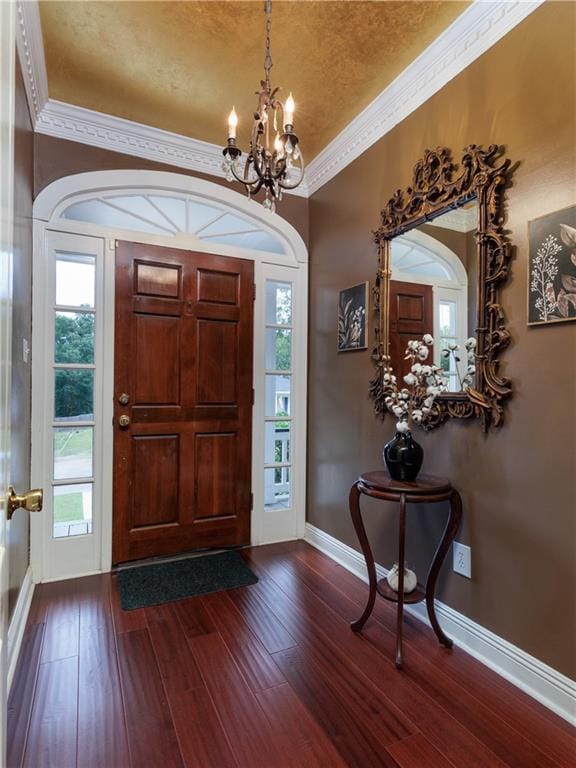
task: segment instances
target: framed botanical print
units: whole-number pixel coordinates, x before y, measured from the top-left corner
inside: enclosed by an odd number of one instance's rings
[[[528,325],[543,325],[572,320],[576,320],[576,206],[572,206],[531,221],[528,226],[529,242],[528,307]]]
[[[369,282],[367,281],[339,291],[338,320],[338,352],[366,349],[368,345],[368,302]]]

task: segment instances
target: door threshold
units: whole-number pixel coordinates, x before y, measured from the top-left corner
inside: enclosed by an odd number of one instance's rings
[[[175,555],[151,557],[117,564],[112,566],[111,571],[113,573],[146,565],[161,564],[180,560],[213,555],[236,549],[242,549],[243,546],[234,547],[216,548],[209,548],[191,551]]]

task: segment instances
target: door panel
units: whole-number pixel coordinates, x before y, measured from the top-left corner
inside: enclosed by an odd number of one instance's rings
[[[135,389],[134,400],[135,404],[149,405],[160,405],[175,404],[179,403],[180,355],[180,318],[150,314],[134,313],[133,317],[135,337],[134,347],[135,381]],[[162,360],[162,366],[157,365],[158,360]]]
[[[200,547],[238,545],[250,542],[253,297],[253,262],[133,243],[118,243],[116,254],[116,296],[113,562],[180,552]],[[120,416],[130,419],[124,429],[120,424]],[[130,401],[123,405],[119,400],[124,393]]]
[[[204,302],[236,305],[238,301],[239,282],[238,276],[209,270],[198,270],[198,302]]]
[[[197,518],[214,517],[236,514],[236,493],[235,478],[229,473],[229,467],[237,466],[238,435],[234,433],[196,434],[195,469],[196,484],[195,491],[195,507],[198,511]]]
[[[392,280],[390,284],[390,342],[389,347],[392,368],[397,375],[404,376],[409,372],[410,360],[404,360],[406,347],[409,340],[420,339],[425,333],[433,334],[433,295],[431,286]],[[430,348],[430,360],[433,360],[433,349]]]
[[[237,398],[237,385],[238,381],[236,348],[238,344],[237,333],[237,323],[212,320],[199,320],[197,328],[197,405],[226,405],[235,406]]]
[[[181,293],[181,269],[176,266],[167,267],[162,265],[157,265],[146,263],[136,262],[134,267],[135,271],[135,294],[175,298],[179,298]]]
[[[179,489],[178,477],[179,463],[179,435],[141,435],[133,437],[132,486],[138,489],[138,500],[132,506],[132,514],[131,527],[135,528],[176,522],[179,499],[178,493]]]

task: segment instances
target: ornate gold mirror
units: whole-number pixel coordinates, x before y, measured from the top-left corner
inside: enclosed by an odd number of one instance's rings
[[[500,147],[491,144],[486,150],[472,144],[464,150],[459,168],[454,165],[448,148],[428,149],[415,166],[412,185],[404,191],[398,190],[381,212],[381,226],[373,233],[380,253],[374,292],[377,313],[376,344],[373,355],[377,372],[369,388],[377,414],[383,417],[386,412],[383,375],[390,364],[396,373],[405,374],[403,354],[407,341],[429,332],[434,338],[434,361],[444,369],[449,391],[437,397],[425,426],[430,430],[450,418],[480,418],[484,431],[503,422],[503,401],[512,394],[510,382],[498,374],[500,352],[508,345],[510,337],[500,303],[500,288],[508,276],[510,248],[503,226],[502,193],[510,174],[510,160],[504,158]]]

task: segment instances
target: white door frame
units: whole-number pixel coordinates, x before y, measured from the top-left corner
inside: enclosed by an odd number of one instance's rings
[[[11,2],[0,3],[0,765],[5,765],[6,751],[7,688],[9,659],[8,638],[8,558],[6,508],[11,469],[11,397],[12,323],[12,287],[14,208],[14,173],[15,33],[16,29],[15,4]]]
[[[48,581],[110,570],[112,559],[112,429],[114,354],[114,274],[115,240],[125,240],[174,248],[179,248],[253,260],[255,265],[256,298],[254,312],[254,372],[255,406],[253,414],[252,485],[254,497],[251,526],[253,544],[304,537],[305,526],[306,472],[306,410],[308,253],[302,238],[288,222],[238,193],[216,184],[180,174],[148,171],[104,171],[77,175],[58,180],[41,192],[34,203],[34,224],[35,236],[32,346],[34,357],[34,371],[32,393],[32,485],[45,483],[46,514],[31,523],[31,562],[35,581]],[[52,343],[47,343],[46,333],[54,333],[46,320],[53,307],[46,307],[47,291],[54,289],[46,283],[51,247],[62,238],[99,242],[103,258],[99,306],[101,335],[107,341],[102,347],[102,383],[95,407],[101,414],[101,436],[93,474],[100,474],[100,520],[95,519],[92,539],[95,549],[91,559],[83,557],[77,544],[84,536],[59,540],[56,548],[50,546],[52,529],[50,472],[51,426],[45,410],[53,404],[47,403],[44,376],[49,369]],[[105,191],[132,194],[153,190],[188,194],[205,203],[212,202],[233,212],[247,214],[282,243],[284,255],[206,242],[191,234],[181,232],[175,236],[164,236],[111,228],[62,218],[61,214],[67,206]],[[296,351],[293,374],[293,442],[294,460],[292,485],[293,507],[289,516],[280,517],[264,510],[263,477],[264,453],[264,326],[263,322],[266,279],[290,280],[294,285],[294,314],[293,347]]]

